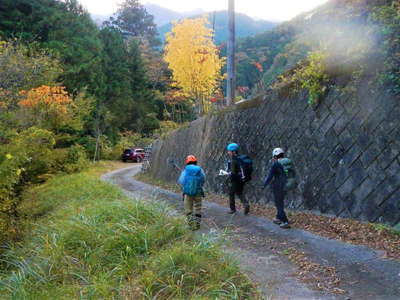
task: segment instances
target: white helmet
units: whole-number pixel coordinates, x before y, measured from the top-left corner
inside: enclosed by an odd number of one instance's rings
[[[275,148],[272,152],[272,156],[274,157],[284,153],[284,150],[281,148]]]

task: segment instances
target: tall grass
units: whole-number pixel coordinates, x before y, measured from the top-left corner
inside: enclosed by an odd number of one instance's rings
[[[33,188],[25,193],[19,212],[26,220],[27,233],[25,240],[8,251],[1,257],[4,267],[0,275],[0,298],[12,299],[243,299],[255,297],[254,287],[250,283],[247,277],[240,273],[237,265],[223,255],[217,246],[205,237],[196,240],[187,228],[183,218],[171,217],[165,206],[127,198],[118,188],[100,181],[94,173],[85,173],[54,178],[44,185]]]

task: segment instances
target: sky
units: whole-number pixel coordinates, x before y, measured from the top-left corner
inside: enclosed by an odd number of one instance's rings
[[[288,20],[303,12],[308,11],[318,6],[327,2],[329,0],[236,0],[236,10],[239,12],[244,13],[252,17],[269,20],[280,21]],[[199,9],[206,11],[222,10],[227,8],[228,0],[142,0],[141,3],[153,3],[180,12],[189,11]],[[115,12],[121,0],[79,0],[92,14],[109,15]]]

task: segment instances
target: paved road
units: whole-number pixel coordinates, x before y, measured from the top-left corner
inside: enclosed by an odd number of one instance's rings
[[[217,204],[204,202],[204,221],[201,232],[209,234],[223,235],[229,241],[226,250],[234,255],[239,261],[243,269],[257,283],[265,298],[270,299],[359,299],[367,300],[393,299],[400,299],[400,262],[380,258],[381,253],[362,246],[352,245],[318,236],[306,231],[295,229],[283,230],[268,220],[250,215],[245,217],[241,212],[231,216],[226,213],[227,209]],[[344,295],[336,295],[312,289],[312,284],[306,284],[299,281],[293,275],[298,270],[281,251],[292,247],[304,251],[309,259],[321,265],[335,267],[342,282],[340,288],[348,292]],[[165,201],[174,206],[178,212],[182,210],[181,196],[171,192],[134,180],[133,176],[140,171],[140,165],[114,171],[103,176],[104,180],[118,185],[131,197]]]

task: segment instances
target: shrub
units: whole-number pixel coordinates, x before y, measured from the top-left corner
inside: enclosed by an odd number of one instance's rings
[[[390,1],[392,5],[379,6],[373,9],[372,20],[379,24],[380,31],[383,42],[381,44],[385,54],[384,71],[380,73],[380,79],[383,84],[389,84],[393,86],[393,90],[396,94],[400,94],[400,59],[399,55],[400,49],[400,5],[398,1]]]
[[[24,186],[28,183],[37,183],[45,181],[54,174],[60,172],[71,173],[80,171],[88,166],[88,162],[84,148],[78,145],[65,149],[52,149],[55,143],[54,134],[46,130],[32,127],[13,136],[9,144],[0,146],[0,214],[1,218],[0,225],[0,243],[5,240],[12,238],[17,231],[13,223],[18,205],[20,201],[19,196]]]
[[[17,190],[17,188],[21,181],[23,169],[22,166],[28,161],[26,158],[19,156],[14,156],[9,153],[2,153],[0,156],[0,246],[5,241],[14,237],[16,233],[12,225],[12,217],[15,213],[17,202],[15,198]]]
[[[61,172],[69,174],[81,171],[87,168],[89,164],[89,160],[88,160],[86,151],[84,147],[80,145],[75,145],[68,148],[62,149],[56,149],[52,151],[50,160],[51,166],[50,173],[56,173]]]
[[[18,92],[23,89],[28,89],[35,88],[40,85],[45,85],[54,83],[60,75],[62,71],[60,64],[56,56],[48,51],[40,50],[36,43],[25,45],[18,41],[14,41],[8,42],[0,41],[0,78],[1,86],[6,93],[0,93],[0,101],[13,108],[19,100]]]
[[[299,81],[301,88],[308,90],[308,103],[311,105],[317,105],[322,97],[326,91],[329,78],[326,72],[326,55],[322,52],[312,52],[308,57],[306,62],[301,68],[297,69],[294,76]]]
[[[0,215],[2,220],[0,223],[0,242],[13,237],[17,229],[13,226],[13,218],[16,214],[16,209],[19,202],[18,196],[24,183],[29,182],[35,182],[39,180],[41,175],[48,171],[50,150],[54,144],[54,138],[52,133],[48,131],[36,128],[31,128],[15,135],[9,144],[0,147]]]

